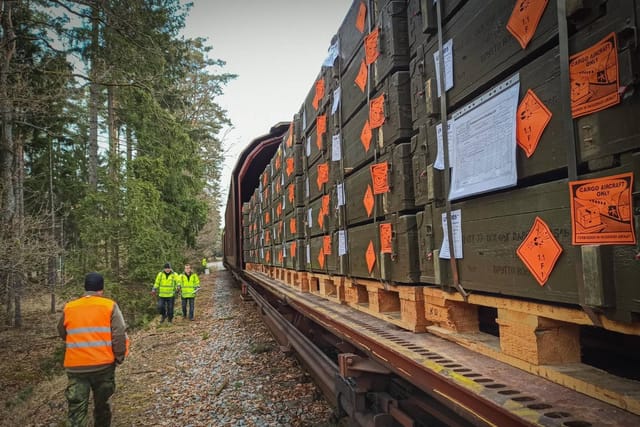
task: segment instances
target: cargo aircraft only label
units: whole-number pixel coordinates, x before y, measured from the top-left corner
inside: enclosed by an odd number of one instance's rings
[[[633,224],[632,205],[633,174],[628,173],[613,176],[569,182],[571,201],[572,229],[572,241],[573,245],[598,244],[602,245],[627,244],[636,244],[636,238]]]
[[[571,103],[572,117],[575,118],[602,110],[619,103],[620,101],[618,70],[617,41],[615,33],[611,33],[597,44],[570,57],[569,65],[571,94]]]

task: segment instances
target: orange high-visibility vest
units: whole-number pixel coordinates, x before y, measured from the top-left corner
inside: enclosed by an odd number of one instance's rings
[[[75,367],[111,364],[115,362],[115,356],[112,349],[111,324],[111,317],[115,304],[113,300],[97,296],[86,296],[65,304],[64,309],[64,325],[67,333],[66,338],[66,350],[64,360],[64,367]]]

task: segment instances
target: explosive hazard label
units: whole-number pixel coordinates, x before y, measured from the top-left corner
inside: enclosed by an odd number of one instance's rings
[[[633,224],[632,205],[633,173],[627,173],[613,176],[571,182],[569,183],[571,202],[572,230],[572,241],[573,245],[598,244],[604,245],[623,244],[636,244],[636,238]]]
[[[575,118],[605,109],[620,102],[617,45],[616,33],[611,33],[597,44],[570,57],[569,65],[571,93],[570,92],[572,117]]]

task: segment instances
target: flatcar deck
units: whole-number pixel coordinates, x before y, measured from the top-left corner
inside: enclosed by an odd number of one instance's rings
[[[368,356],[437,400],[456,408],[478,424],[493,425],[592,426],[627,426],[640,424],[640,417],[631,413],[485,356],[431,334],[415,334],[403,330],[371,316],[331,302],[309,293],[301,293],[261,273],[244,271],[244,276],[248,281],[258,284],[302,314],[362,351]],[[628,393],[639,393],[639,389]]]

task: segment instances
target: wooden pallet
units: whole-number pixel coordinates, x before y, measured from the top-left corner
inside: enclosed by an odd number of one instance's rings
[[[307,272],[308,287],[308,291],[325,299],[341,304],[345,302],[345,276],[335,276],[317,273]]]
[[[471,294],[466,302],[459,293],[448,293],[436,288],[424,288],[425,317],[430,326],[425,327],[428,332],[457,343],[474,351],[540,376],[575,390],[640,415],[640,383],[611,375],[598,369],[581,363],[580,325],[593,325],[588,315],[580,310],[541,303],[499,297]],[[497,316],[495,321],[499,329],[499,335],[495,336],[479,331],[478,311],[482,306],[496,309]],[[602,317],[601,320],[606,329],[633,335],[640,335],[640,325],[614,322]]]
[[[412,332],[425,332],[427,323],[424,310],[424,301],[423,286],[400,286],[372,280],[348,278],[345,282],[345,292],[346,302],[349,306]]]

